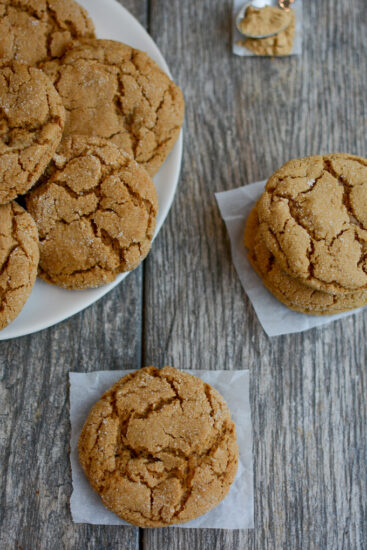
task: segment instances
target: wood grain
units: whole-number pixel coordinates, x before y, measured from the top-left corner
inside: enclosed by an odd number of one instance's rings
[[[145,265],[94,306],[56,327],[28,337],[0,343],[1,397],[0,425],[1,507],[0,548],[46,549],[201,550],[299,550],[363,550],[367,548],[367,344],[367,311],[304,334],[266,338],[232,267],[228,239],[212,193],[263,179],[289,158],[320,152],[345,151],[367,156],[367,12],[364,0],[304,1],[304,40],[302,56],[277,60],[233,57],[230,48],[230,0],[122,1],[148,27],[185,94],[187,104],[183,169],[174,205]],[[133,528],[73,525],[69,511],[71,484],[69,460],[68,371],[128,368],[149,364],[208,369],[250,369],[255,487],[255,529],[250,531],[193,530],[177,528],[139,531]]]
[[[1,515],[0,548],[9,549],[20,547],[24,550],[42,549],[107,548],[105,540],[115,549],[120,544],[129,549],[138,549],[138,530],[134,528],[122,529],[72,524],[69,508],[69,500],[72,488],[69,455],[70,426],[69,419],[68,372],[105,369],[134,368],[140,361],[141,297],[141,270],[129,276],[125,282],[92,307],[55,327],[34,335],[0,343],[1,401],[0,429],[1,439]]]
[[[268,177],[272,171],[290,158],[318,152],[349,151],[366,156],[366,82],[367,28],[364,1],[345,2],[329,0],[304,2],[304,49],[301,57],[283,59],[235,58],[230,51],[230,1],[190,2],[157,0],[152,4],[151,33],[166,56],[174,76],[183,87],[187,103],[184,163],[179,191],[168,220],[146,265],[144,303],[144,361],[160,365],[169,363],[185,368],[250,368],[254,443],[255,503],[255,531],[239,532],[169,529],[144,532],[143,546],[146,550],[227,549],[367,549],[366,470],[367,443],[366,428],[366,313],[302,334],[270,339],[265,336],[239,283],[231,263],[228,241],[213,195],[214,191],[229,189]]]

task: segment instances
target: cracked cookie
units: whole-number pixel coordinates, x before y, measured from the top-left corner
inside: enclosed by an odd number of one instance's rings
[[[300,279],[306,286],[334,294],[338,294],[367,289],[367,160],[356,156],[345,154],[332,154],[321,156],[315,156],[292,160],[276,171],[266,184],[266,189],[258,204],[258,212],[261,232],[265,243],[283,270],[292,276]]]
[[[154,233],[158,205],[156,192],[153,182],[144,169],[136,163],[132,157],[121,152],[115,145],[104,139],[85,136],[74,136],[63,140],[39,185],[26,196],[26,204],[38,227],[40,242],[40,253],[39,276],[48,282],[70,289],[81,289],[99,286],[114,280],[119,273],[132,270],[143,260],[149,251]]]
[[[42,69],[53,79],[56,88],[61,96],[67,112],[64,136],[76,134],[93,135],[110,139],[122,150],[132,155],[148,172],[152,176],[157,172],[178,138],[184,115],[184,99],[180,89],[145,53],[118,42],[106,40],[89,40],[69,51],[60,59],[41,64]]]
[[[20,63],[0,61],[0,204],[4,204],[14,199],[17,195],[25,193],[30,189],[46,168],[61,140],[64,125],[65,111],[60,98],[49,78],[40,70]]]
[[[15,202],[0,206],[0,331],[4,328],[18,316],[31,292],[36,279],[39,256],[37,228],[31,216],[20,206]]]
[[[147,367],[124,377],[105,393],[90,411],[79,440],[79,455],[81,464],[93,488],[100,496],[106,507],[128,522],[141,527],[162,527],[189,521],[211,510],[225,497],[235,477],[238,461],[238,449],[234,425],[225,401],[216,390],[196,377],[171,367],[160,369]]]
[[[248,251],[249,260],[267,288],[278,300],[288,307],[299,312],[314,315],[327,315],[336,314],[363,306],[367,304],[367,291],[359,291],[343,294],[332,294],[317,290],[303,284],[301,280],[288,275],[281,267],[265,244],[259,229],[256,205],[251,212],[246,225],[244,239],[244,243]]]
[[[31,65],[36,65],[42,61],[62,56],[67,46],[75,39],[94,37],[94,26],[85,9],[73,0],[1,0],[0,5],[0,58],[8,60],[16,60]]]

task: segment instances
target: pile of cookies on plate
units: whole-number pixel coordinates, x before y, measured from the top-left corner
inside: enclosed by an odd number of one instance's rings
[[[245,245],[248,249],[249,260],[262,279],[264,284],[277,299],[290,308],[303,313],[322,315],[341,313],[367,304],[367,159],[347,154],[331,154],[291,160],[273,174],[266,184],[265,190],[248,218],[245,231]]]
[[[134,269],[148,253],[153,238],[158,207],[157,194],[152,178],[163,163],[178,137],[184,116],[184,100],[181,91],[148,55],[122,43],[95,38],[93,23],[84,9],[73,0],[2,0],[0,8],[0,330],[19,314],[31,291],[38,273],[43,280],[70,289],[92,288],[113,281],[119,273]]]

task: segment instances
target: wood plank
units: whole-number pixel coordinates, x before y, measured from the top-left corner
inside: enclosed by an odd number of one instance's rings
[[[2,443],[0,453],[2,498],[1,509],[0,548],[7,548],[39,549],[82,548],[118,548],[120,543],[128,550],[138,549],[138,529],[132,528],[104,527],[72,524],[68,501],[72,490],[69,457],[69,441],[70,435],[68,377],[69,371],[89,372],[93,370],[131,368],[140,363],[141,302],[141,269],[127,278],[122,284],[100,301],[83,312],[52,328],[30,336],[0,343],[1,394],[0,439]]]
[[[269,339],[261,329],[251,306],[241,288],[231,263],[228,239],[213,196],[214,191],[234,188],[264,178],[290,158],[320,152],[345,151],[367,155],[366,118],[366,75],[367,37],[366,12],[364,0],[332,0],[304,2],[304,49],[301,57],[274,60],[233,57],[230,51],[230,1],[190,2],[154,0],[150,17],[151,33],[165,56],[176,80],[183,88],[187,102],[184,161],[179,190],[169,217],[146,264],[144,300],[144,364],[171,364],[184,368],[250,368],[254,443],[255,503],[255,530],[235,532],[208,530],[167,529],[145,531],[142,542],[144,550],[231,549],[351,549],[367,547],[366,470],[367,449],[366,358],[367,312],[302,334]]]
[[[0,343],[0,398],[1,402],[0,421],[0,478],[1,482],[0,525],[0,548],[31,550],[90,549],[110,549],[139,550],[139,529],[132,527],[77,525],[72,523],[69,507],[69,501],[72,489],[69,456],[69,441],[70,437],[68,371],[91,371],[105,369],[130,369],[141,365],[142,298],[142,268],[139,268],[110,293],[85,311],[54,327],[30,336]],[[124,0],[123,4],[145,25],[147,13],[147,0]]]

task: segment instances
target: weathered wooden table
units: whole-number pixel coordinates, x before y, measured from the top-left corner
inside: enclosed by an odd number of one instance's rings
[[[57,326],[31,336],[0,343],[1,389],[0,429],[1,501],[0,548],[5,550],[116,549],[132,550],[349,549],[367,549],[367,311],[304,334],[268,339],[261,328],[232,266],[228,239],[215,202],[214,191],[229,189],[268,177],[273,170],[292,157],[321,152],[346,151],[367,156],[367,8],[365,0],[304,0],[304,47],[302,56],[277,60],[233,57],[230,50],[230,0],[123,0],[124,5],[145,25],[164,53],[173,74],[184,91],[187,103],[184,156],[180,185],[173,207],[146,263],[97,304]],[[185,368],[250,369],[255,487],[255,529],[250,531],[189,530],[176,528],[143,531],[132,527],[73,525],[70,514],[71,475],[69,461],[69,419],[68,372],[137,367],[170,364]]]

